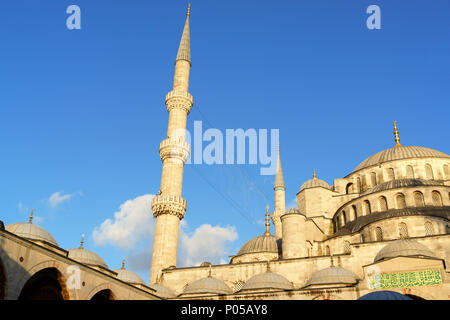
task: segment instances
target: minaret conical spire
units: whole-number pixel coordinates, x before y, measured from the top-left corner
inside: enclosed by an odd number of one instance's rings
[[[187,15],[185,24],[177,55],[176,61],[181,60],[185,60],[191,63],[190,50],[190,36],[189,23],[190,9],[190,5],[189,3],[188,8]]]
[[[274,188],[282,187],[285,188],[283,173],[281,164],[280,153],[280,146],[278,146],[278,156],[276,174]]]

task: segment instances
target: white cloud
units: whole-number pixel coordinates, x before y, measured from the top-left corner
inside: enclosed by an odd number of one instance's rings
[[[238,238],[238,234],[234,226],[228,226],[224,227],[216,226],[212,226],[209,224],[204,224],[196,228],[193,233],[187,234],[181,227],[180,238],[180,248],[178,266],[193,266],[198,265],[204,261],[208,261],[214,264],[224,263],[226,261],[224,257],[230,253],[228,245]]]
[[[104,245],[109,244],[121,249],[127,250],[129,253],[127,260],[129,268],[136,271],[148,272],[150,270],[153,246],[153,239],[155,228],[155,220],[152,215],[151,206],[151,201],[154,195],[144,195],[125,202],[120,206],[120,211],[114,213],[114,219],[107,219],[99,226],[94,228],[93,235],[93,239],[97,245]],[[212,226],[208,224],[203,224],[190,233],[187,232],[188,226],[185,220],[181,220],[180,227],[177,266],[192,266],[197,265],[204,261],[208,261],[214,264],[219,264],[228,263],[229,245],[239,237],[235,227],[231,226]],[[145,247],[139,247],[136,245],[144,239],[148,240]]]
[[[62,194],[62,192],[55,192],[49,197],[48,201],[51,206],[51,207],[55,208],[61,204],[62,203],[69,200],[73,197],[73,194]]]
[[[95,227],[93,233],[93,237],[96,244],[101,245],[109,244],[124,249],[134,249],[136,245],[141,239],[151,237],[154,233],[155,225],[155,221],[152,215],[151,205],[151,201],[154,195],[147,194],[134,198],[136,199],[128,200],[120,205],[120,211],[114,213],[114,219],[106,219],[99,227]]]

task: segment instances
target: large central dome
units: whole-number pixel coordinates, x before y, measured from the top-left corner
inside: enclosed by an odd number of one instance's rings
[[[390,161],[397,160],[412,158],[450,158],[450,156],[442,152],[432,149],[424,147],[412,146],[397,146],[390,149],[384,150],[373,155],[365,160],[357,166],[353,172],[359,171],[359,170]]]

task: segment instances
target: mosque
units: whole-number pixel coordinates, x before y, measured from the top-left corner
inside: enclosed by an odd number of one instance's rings
[[[297,208],[285,208],[285,187],[279,149],[274,188],[275,206],[273,212],[266,211],[266,230],[261,230],[262,234],[250,239],[230,260],[228,264],[214,265],[206,261],[199,266],[180,268],[176,266],[179,227],[187,208],[187,201],[181,196],[184,164],[190,153],[190,146],[185,140],[184,132],[188,115],[193,107],[193,97],[188,91],[191,63],[189,21],[189,8],[176,60],[173,88],[166,96],[165,101],[169,117],[167,138],[158,146],[162,163],[162,174],[159,194],[153,198],[152,209],[156,224],[151,264],[150,283],[146,283],[134,272],[125,268],[110,270],[100,256],[84,248],[83,239],[79,247],[68,250],[61,248],[49,232],[33,223],[33,213],[28,222],[4,225],[0,222],[0,299],[101,300],[204,299],[238,300],[249,299],[356,300],[387,292],[383,297],[402,297],[407,299],[448,300],[450,296],[450,155],[425,147],[401,145],[398,129],[394,121],[395,146],[379,152],[363,161],[346,177],[335,179],[333,186],[318,178],[315,171],[312,178],[301,185],[297,194]],[[274,226],[274,235],[269,229],[271,219]]]

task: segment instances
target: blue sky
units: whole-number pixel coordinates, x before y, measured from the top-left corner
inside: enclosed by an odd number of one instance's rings
[[[111,269],[119,268],[124,255],[129,261],[128,266],[148,281],[153,221],[148,212],[148,199],[159,190],[161,172],[158,145],[166,136],[168,114],[164,105],[164,95],[171,90],[175,59],[184,23],[187,3],[183,1],[31,1],[1,1],[0,100],[1,199],[0,218],[7,224],[26,221],[31,208],[35,209],[36,223],[48,230],[64,249],[78,247],[82,232],[86,234],[85,247],[101,255]],[[314,167],[319,177],[333,185],[333,179],[344,177],[368,156],[394,145],[392,121],[397,119],[402,144],[430,147],[450,154],[448,134],[450,90],[450,3],[444,0],[426,1],[205,1],[193,0],[190,20],[192,65],[189,91],[194,97],[194,107],[188,118],[188,129],[192,130],[194,121],[203,121],[203,129],[279,129],[283,169],[287,188],[286,199],[288,208],[303,182],[311,178]],[[184,172],[183,197],[189,202],[182,228],[180,261],[186,264],[209,259],[218,264],[237,251],[247,240],[264,232],[263,222],[266,204],[273,208],[273,176],[260,176],[260,165],[187,165]],[[81,7],[81,30],[68,30],[66,9],[71,3]],[[381,7],[381,30],[368,30],[366,9],[371,3]],[[217,236],[217,250],[208,253],[198,243]],[[112,222],[104,226],[103,238],[95,238],[94,233],[108,218]],[[114,227],[123,230],[123,236],[111,233]],[[136,222],[143,216],[144,223]]]

